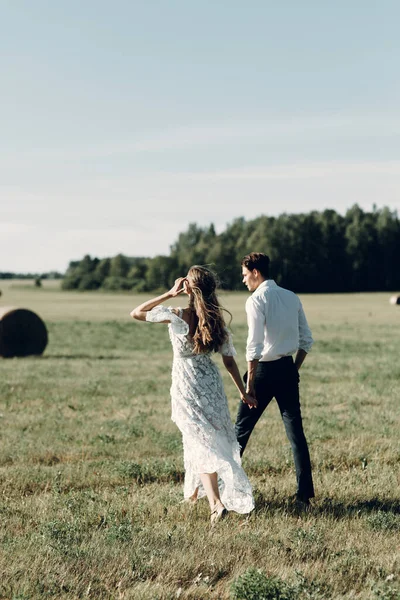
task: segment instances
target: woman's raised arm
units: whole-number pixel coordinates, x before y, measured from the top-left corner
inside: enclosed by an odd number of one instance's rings
[[[186,278],[181,277],[176,279],[173,287],[167,292],[161,295],[151,299],[143,303],[135,308],[130,312],[130,316],[135,319],[142,321],[146,321],[146,313],[166,300],[170,298],[175,297],[181,294],[184,290],[184,282]],[[170,321],[162,321],[167,323]]]

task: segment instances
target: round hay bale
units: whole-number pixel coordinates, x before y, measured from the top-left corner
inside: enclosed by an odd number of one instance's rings
[[[41,355],[45,349],[48,342],[48,337],[47,330],[44,323],[37,314],[30,310],[10,307],[0,307],[0,355],[5,358],[18,357],[22,357],[32,355]]]
[[[389,301],[391,305],[400,305],[400,296],[392,296]]]

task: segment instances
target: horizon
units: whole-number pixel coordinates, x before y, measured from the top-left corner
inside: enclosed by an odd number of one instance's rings
[[[141,259],[145,260],[154,258],[158,255],[128,255],[121,253],[105,256],[98,256],[90,252],[88,252],[80,257],[70,259],[64,271],[53,269],[46,271],[22,271],[18,272],[7,270],[0,270],[0,275],[6,273],[8,274],[25,276],[27,275],[38,276],[47,275],[53,273],[64,276],[69,267],[70,264],[82,261],[85,256],[89,256],[92,260],[96,259],[100,261],[107,259],[110,259],[120,254],[129,260],[134,260]],[[397,210],[392,210],[388,207],[384,205],[380,207],[376,205],[372,205],[371,210],[366,210],[362,209],[364,213],[372,213],[380,211],[387,208],[398,217],[398,213]],[[268,217],[273,217],[278,218],[285,215],[306,214],[310,213],[289,213],[283,212],[276,216],[274,215],[259,215],[255,218]],[[341,216],[344,217],[349,209],[342,213],[333,209],[323,209],[326,210],[332,210]],[[220,231],[216,231],[216,235],[220,235],[222,233],[229,227],[230,223],[227,223],[224,229]],[[213,222],[200,227],[203,229],[214,226]],[[235,219],[244,218],[246,222],[250,221],[255,219],[247,219],[243,216],[235,217]],[[169,256],[171,252],[171,248],[174,242],[169,247],[169,252],[161,256]],[[323,211],[309,211],[312,212],[325,212]],[[186,233],[186,230],[178,233]],[[197,222],[195,225],[198,226]]]

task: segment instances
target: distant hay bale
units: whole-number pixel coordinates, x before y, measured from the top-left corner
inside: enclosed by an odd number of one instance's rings
[[[389,301],[391,305],[400,305],[400,296],[395,296],[397,295],[393,296],[392,296]]]
[[[10,307],[0,307],[0,356],[5,358],[18,357],[22,357],[32,355],[41,355],[45,349],[48,341],[48,337],[47,330],[44,323],[37,314],[27,309],[14,308]]]

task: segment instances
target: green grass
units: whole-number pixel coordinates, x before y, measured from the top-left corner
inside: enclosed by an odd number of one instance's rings
[[[244,456],[244,466],[255,488],[256,509],[249,519],[232,513],[210,535],[207,503],[203,499],[193,508],[182,503],[183,460],[180,433],[170,419],[171,352],[166,327],[130,321],[129,310],[143,298],[126,294],[61,292],[51,281],[38,290],[28,283],[0,282],[2,305],[32,308],[45,320],[50,342],[42,358],[0,360],[0,598],[24,600],[37,598],[152,599],[195,598],[225,599],[256,598],[395,600],[399,598],[400,469],[399,336],[400,308],[388,304],[390,294],[320,295],[301,297],[317,343],[301,371],[302,410],[313,463],[317,498],[312,513],[300,517],[285,501],[295,490],[292,457],[276,405],[272,403],[257,426]],[[247,294],[222,294],[222,300],[235,316],[232,325],[240,369],[244,371],[245,326],[244,305]],[[227,373],[223,373],[233,419],[236,411],[236,393]]]

